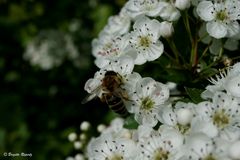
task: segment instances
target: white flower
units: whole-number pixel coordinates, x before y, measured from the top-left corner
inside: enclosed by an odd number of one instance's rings
[[[196,109],[198,116],[197,118],[199,118],[196,122],[196,128],[200,128],[197,130],[199,131],[203,130],[207,135],[211,136],[213,131],[217,129],[217,135],[224,139],[231,141],[232,141],[240,137],[240,107],[240,103],[239,99],[233,97],[226,94],[227,93],[220,92],[216,92],[213,98],[212,99],[212,103],[208,102],[204,102],[200,103]],[[212,125],[211,129],[208,129],[209,125]],[[201,124],[201,128],[199,127]]]
[[[156,81],[149,77],[141,79],[137,82],[136,86],[136,90],[130,99],[131,99],[131,102],[126,105],[128,106],[126,106],[129,111],[130,112],[135,114],[135,118],[137,122],[141,124],[145,124],[151,126],[155,126],[158,122],[157,118],[158,112],[162,109],[161,105],[168,99],[169,95],[169,90],[166,85]]]
[[[163,123],[163,125],[167,125],[172,127],[178,130],[182,135],[186,135],[190,133],[191,133],[192,127],[191,122],[193,118],[195,115],[195,109],[196,105],[192,103],[177,102],[175,106],[173,107],[170,105],[164,107],[160,110],[158,118],[161,123]]]
[[[201,115],[207,112],[206,106],[212,106],[212,104],[213,103],[205,101],[207,102],[202,102],[197,105],[196,107],[197,113],[196,112],[196,117],[193,118],[191,124],[191,132],[194,133],[203,133],[207,135],[209,137],[213,138],[219,135],[217,134],[219,133],[217,128],[211,121],[211,120],[204,118],[206,117]],[[204,107],[205,109],[205,110],[203,109]]]
[[[200,133],[197,133],[190,136],[186,139],[186,143],[183,150],[184,152],[184,156],[179,160],[199,160],[201,159],[206,160],[210,159],[217,160],[230,160],[227,155],[227,149],[229,145],[228,141],[226,141],[219,139],[214,139],[214,140],[208,137],[204,134]]]
[[[226,37],[231,37],[235,35],[239,32],[240,28],[238,23],[237,21],[240,17],[239,15],[240,11],[240,5],[239,1],[235,0],[228,0],[220,1],[214,0],[216,1],[203,1],[198,4],[197,8],[197,12],[198,14],[201,18],[202,19],[207,22],[206,27],[208,33],[213,37],[218,39]]]
[[[240,63],[238,63],[234,65],[230,71],[227,77],[226,78],[224,85],[224,89],[226,90],[228,94],[232,95],[232,96],[240,98]]]
[[[237,76],[231,76],[227,77],[225,84],[225,86],[224,87],[228,94],[233,95],[231,96],[239,97],[240,99],[240,75],[235,75]]]
[[[159,12],[159,16],[164,20],[169,21],[177,21],[180,17],[181,16],[180,12],[175,6],[173,2],[161,2],[164,3],[163,8],[162,7],[160,14]]]
[[[135,64],[142,64],[146,62],[147,61],[151,61],[155,60],[160,57],[163,52],[163,45],[161,41],[159,41],[160,34],[159,30],[160,24],[157,20],[150,20],[149,18],[145,17],[139,17],[133,26],[134,30],[134,31],[130,33],[129,45],[132,47],[135,52],[136,55]]]
[[[145,142],[145,140],[149,138],[149,137],[153,131],[153,128],[148,125],[139,125],[137,129],[138,130],[133,131],[132,138],[135,142]]]
[[[207,86],[205,91],[201,94],[202,98],[207,99],[207,98],[211,98],[215,92],[220,91],[224,91],[224,90],[230,95],[236,97],[240,97],[240,75],[239,77],[240,71],[240,63],[236,63],[234,66],[230,67],[227,69],[223,70],[213,78],[210,78],[209,81],[213,84]]]
[[[132,134],[130,130],[123,128],[124,122],[125,121],[121,118],[116,118],[114,119],[113,119],[108,127],[104,129],[101,133],[104,134],[110,134],[114,137],[123,138],[129,138],[129,139],[131,138],[131,134]]]
[[[226,78],[228,74],[228,70],[221,70],[223,71],[219,71],[221,72],[214,77],[216,78],[211,77],[209,80],[212,84],[213,85],[209,85],[207,86],[205,91],[203,93],[202,91],[201,97],[205,99],[213,97],[213,96],[215,92],[224,90],[224,84],[226,80]]]
[[[128,32],[130,28],[131,20],[129,16],[124,11],[123,9],[119,14],[120,15],[112,16],[108,19],[108,24],[104,27],[103,31],[107,33],[107,34],[122,35]]]
[[[152,130],[149,136],[144,138],[143,140],[139,140],[138,146],[140,153],[138,157],[136,158],[139,160],[156,160],[161,159],[174,160],[178,159],[178,151],[182,145],[183,143],[183,137],[175,130],[171,128],[162,128],[158,131],[156,131]],[[147,129],[146,127],[145,131]]]
[[[158,15],[161,10],[166,4],[165,2],[162,2],[158,0],[131,0],[127,2],[125,6],[127,13],[133,18],[135,18],[140,15],[148,15],[146,16],[154,17]]]
[[[111,160],[130,159],[136,157],[136,148],[135,144],[132,140],[123,138],[114,138],[110,135],[112,134],[104,134],[99,137],[95,139],[92,139],[88,145],[87,150],[87,152],[89,160]]]
[[[159,29],[160,35],[166,38],[171,36],[173,34],[174,30],[172,23],[173,22],[171,22],[164,21],[160,23],[160,28]]]
[[[66,57],[74,63],[80,60],[79,58],[78,51],[76,47],[73,42],[72,37],[71,37],[67,34],[60,32],[56,30],[44,30],[46,31],[41,31],[32,41],[28,43],[25,52],[23,56],[24,59],[30,61],[31,65],[40,67],[40,68],[44,70],[47,70],[60,66],[64,61]]]
[[[126,55],[128,52],[128,47],[127,49],[128,43],[128,37],[124,36],[116,36],[113,34],[109,34],[103,31],[99,34],[99,38],[92,41],[92,45],[93,49],[92,48],[92,53],[96,58],[95,63],[99,68],[103,68],[112,60],[116,60],[120,57]],[[131,56],[131,54],[128,55]],[[133,58],[135,58],[134,56]]]
[[[199,35],[202,42],[208,45],[209,43],[210,45],[209,50],[211,51],[209,52],[215,55],[219,55],[219,54],[223,48],[232,51],[234,51],[238,49],[239,42],[238,41],[240,38],[240,32],[234,36],[232,37],[227,38],[227,40],[226,41],[221,39],[217,39],[209,36],[206,30],[206,26],[204,25],[202,25],[199,31]]]

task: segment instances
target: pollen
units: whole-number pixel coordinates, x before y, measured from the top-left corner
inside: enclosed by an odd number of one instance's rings
[[[190,124],[185,125],[177,124],[177,127],[179,131],[183,134],[184,134],[188,133],[190,128],[191,128]]]
[[[202,160],[218,160],[212,156],[213,155],[209,155]]]
[[[151,110],[152,109],[154,105],[154,101],[153,101],[148,97],[146,97],[142,99],[141,108],[145,109],[146,110]]]
[[[139,40],[139,45],[145,48],[148,48],[150,46],[151,42],[150,38],[147,36],[141,36]]]
[[[226,10],[222,10],[218,12],[217,11],[216,18],[217,19],[221,21],[223,21],[227,19],[228,18],[228,14],[224,11]]]
[[[118,154],[115,154],[110,157],[107,157],[106,160],[122,160],[124,158]]]
[[[227,124],[228,126],[230,119],[229,121],[229,117],[224,109],[221,110],[216,112],[213,116],[213,121],[214,125],[215,125],[219,128],[224,128]]]
[[[153,159],[156,160],[167,160],[168,158],[169,152],[168,151],[164,151],[162,148],[158,148],[160,149],[155,150]]]

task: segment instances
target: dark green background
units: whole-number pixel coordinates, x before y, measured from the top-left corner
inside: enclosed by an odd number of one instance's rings
[[[86,0],[82,1],[72,0],[64,0],[54,1],[44,0],[40,1],[34,0],[24,0],[20,1],[10,0],[0,0],[0,160],[2,157],[3,152],[22,153],[32,153],[33,157],[31,159],[37,160],[48,159],[46,160],[64,159],[69,155],[74,155],[73,146],[67,139],[67,135],[72,131],[79,132],[79,125],[83,120],[87,120],[91,122],[94,127],[99,122],[104,122],[103,115],[108,111],[106,107],[99,106],[99,103],[94,101],[82,106],[80,101],[87,95],[83,88],[86,80],[93,76],[97,69],[93,63],[94,59],[91,55],[91,41],[99,32],[107,22],[108,17],[119,12],[119,8],[125,3],[124,0]],[[30,63],[22,58],[27,42],[31,41],[41,30],[55,29],[64,32],[68,32],[68,26],[73,20],[79,22],[80,26],[78,30],[71,34],[78,49],[81,57],[83,57],[87,60],[86,64],[78,68],[73,65],[70,61],[65,60],[61,66],[47,71],[44,71],[37,67],[31,66]],[[4,157],[10,159],[13,157]]]

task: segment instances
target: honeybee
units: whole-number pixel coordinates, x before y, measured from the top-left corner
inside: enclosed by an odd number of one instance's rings
[[[127,94],[121,86],[123,84],[121,75],[113,71],[107,71],[104,76],[104,77],[100,86],[98,87],[91,93],[89,95],[83,99],[82,104],[86,103],[96,97],[100,91],[103,91],[102,95],[100,98],[100,99],[102,102],[107,104],[111,110],[125,118],[128,114],[128,112],[123,102],[123,100],[128,100],[128,96]]]

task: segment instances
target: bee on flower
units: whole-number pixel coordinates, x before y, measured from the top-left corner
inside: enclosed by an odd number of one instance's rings
[[[91,100],[96,97],[100,98],[102,102],[106,103],[112,110],[119,114],[123,116],[127,116],[128,113],[125,107],[124,102],[129,100],[129,95],[132,91],[136,82],[140,77],[141,76],[137,73],[132,73],[133,67],[134,65],[132,59],[128,57],[122,57],[121,59],[114,61],[110,61],[108,65],[104,68],[103,68],[95,74],[94,78],[89,79],[86,83],[85,85],[85,89],[89,94],[81,103],[85,103]]]

